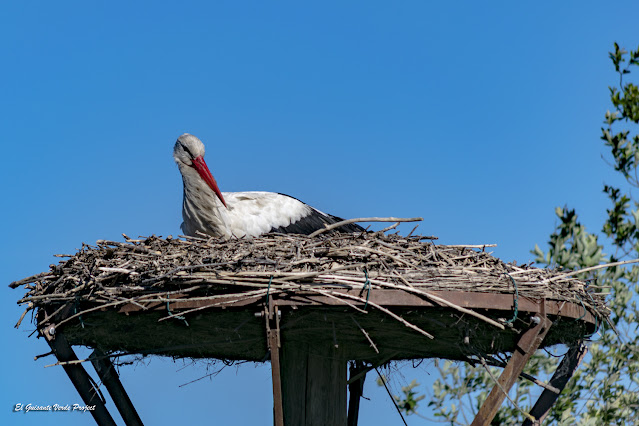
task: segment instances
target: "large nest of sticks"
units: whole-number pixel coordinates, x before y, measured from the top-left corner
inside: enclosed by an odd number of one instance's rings
[[[189,357],[262,360],[267,356],[264,318],[260,316],[266,306],[279,305],[283,341],[326,342],[344,350],[346,358],[371,360],[436,357],[464,359],[476,353],[489,354],[512,350],[520,332],[531,325],[540,302],[555,303],[547,311],[553,325],[543,345],[574,342],[594,332],[596,326],[610,314],[602,295],[587,288],[587,283],[566,272],[505,263],[486,252],[486,246],[435,245],[432,237],[388,235],[369,232],[315,236],[269,234],[259,238],[224,240],[191,237],[128,239],[124,242],[98,240],[95,246],[85,245],[74,255],[59,255],[65,259],[46,272],[12,283],[12,287],[24,286],[29,291],[17,302],[37,311],[37,328],[63,332],[70,343],[98,347],[109,351]]]

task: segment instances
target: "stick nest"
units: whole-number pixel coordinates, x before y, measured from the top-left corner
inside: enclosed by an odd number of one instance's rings
[[[17,303],[28,304],[27,310],[37,308],[45,312],[37,321],[53,322],[58,327],[64,324],[77,326],[82,320],[89,322],[90,314],[107,311],[115,312],[124,306],[132,304],[144,308],[151,303],[164,303],[176,297],[216,301],[203,308],[193,309],[199,313],[209,308],[221,307],[243,299],[309,292],[326,295],[343,303],[342,308],[362,310],[362,304],[333,290],[359,289],[362,301],[367,298],[367,293],[382,289],[402,290],[413,294],[432,291],[452,291],[515,294],[514,280],[519,298],[548,299],[579,304],[603,321],[610,314],[603,295],[588,289],[586,282],[560,271],[504,263],[485,251],[486,246],[457,246],[432,244],[432,237],[388,235],[377,233],[332,234],[311,238],[301,235],[268,234],[258,238],[226,240],[192,237],[128,239],[124,242],[98,240],[95,246],[85,245],[74,255],[58,255],[67,258],[46,272],[12,283],[13,288],[23,285],[28,291]],[[174,323],[189,319],[189,311],[165,312],[153,320]],[[93,342],[85,336],[79,342]]]

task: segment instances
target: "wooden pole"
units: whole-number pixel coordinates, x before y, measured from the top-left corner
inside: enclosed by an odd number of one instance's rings
[[[90,358],[93,366],[102,382],[106,387],[115,405],[127,426],[142,426],[143,423],[123,386],[115,369],[110,359],[99,349],[95,349]]]
[[[277,306],[271,303],[269,308],[265,308],[267,340],[271,361],[274,408],[274,426],[283,426],[284,424],[282,401],[281,368],[280,357],[280,332],[279,323],[280,313]]]
[[[346,384],[347,370],[347,364],[340,349],[330,342],[318,342],[313,344],[291,341],[282,341],[281,368],[284,421],[285,426],[323,426],[327,425],[342,426],[347,426],[347,388]]]
[[[581,341],[571,347],[564,357],[550,380],[550,384],[562,391],[587,353],[588,349],[584,343]],[[542,393],[530,412],[531,415],[541,424],[553,405],[556,401],[559,395],[546,389]],[[526,419],[523,424],[525,426],[532,426],[533,422],[529,419]]]
[[[363,361],[354,361],[350,369],[350,376],[348,388],[349,390],[348,419],[348,426],[357,426],[359,413],[360,401],[363,393],[364,383],[368,369]],[[356,376],[361,374],[360,373],[364,373],[358,379],[354,380],[352,379]]]
[[[489,395],[482,405],[479,411],[470,426],[486,426],[490,425],[496,414],[511,388],[514,384],[530,358],[540,345],[551,326],[552,322],[546,317],[545,310],[545,300],[543,300],[539,316],[540,320],[537,325],[529,329],[521,335],[517,347]]]
[[[116,426],[115,422],[97,393],[92,383],[89,375],[81,364],[63,364],[64,369],[70,379],[86,405],[94,408],[90,412],[98,426]],[[78,358],[66,339],[62,334],[56,334],[53,326],[48,327],[43,327],[40,331],[45,338],[59,362],[77,361]]]

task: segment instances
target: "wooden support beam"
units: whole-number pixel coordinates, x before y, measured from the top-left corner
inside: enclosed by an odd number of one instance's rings
[[[144,426],[136,410],[124,388],[114,367],[110,359],[99,349],[95,349],[90,358],[93,366],[102,382],[106,387],[123,420],[127,426]]]
[[[369,370],[363,361],[354,361],[349,370],[351,378],[348,385],[349,397],[347,423],[348,426],[358,426],[358,421],[359,410],[360,404],[360,400],[362,396],[366,374]],[[353,380],[354,376],[359,376],[358,378]]]
[[[89,411],[99,426],[115,426],[116,424],[94,387],[89,375],[80,363],[74,364],[63,364],[64,369],[73,384],[80,395],[85,405],[90,406],[94,406],[94,409]],[[78,359],[75,353],[62,334],[57,334],[53,326],[41,328],[40,332],[45,338],[59,362],[77,361]]]
[[[566,354],[557,368],[551,379],[549,384],[557,388],[562,391],[587,353],[587,348],[583,341],[581,341],[571,347]],[[544,390],[533,407],[530,413],[537,421],[540,425],[544,419],[559,396],[559,395],[548,390]],[[533,422],[527,418],[522,425],[527,426],[532,426]]]
[[[539,323],[522,334],[515,350],[499,378],[471,424],[471,426],[487,426],[491,423],[509,391],[523,370],[527,362],[540,345],[549,330],[552,323],[546,316],[545,311],[545,300],[542,300],[539,318]]]
[[[281,361],[284,425],[289,426],[347,426],[347,388],[346,384],[347,364],[341,349],[337,348],[330,342],[316,342],[312,344],[301,342],[283,340]]]
[[[512,295],[492,293],[478,293],[463,291],[428,291],[430,295],[436,296],[456,305],[468,309],[483,309],[508,311],[512,310]],[[388,308],[397,307],[440,307],[441,305],[420,295],[408,293],[402,290],[390,289],[377,289],[369,295],[370,301]],[[171,295],[170,308],[171,312],[179,312],[190,309],[204,308],[218,302],[224,301],[224,308],[252,306],[258,307],[263,301],[264,296],[242,297],[233,302],[227,296],[222,296],[218,299],[196,300],[189,300],[186,294]],[[577,319],[594,327],[599,320],[592,312],[580,304],[550,300],[546,304],[546,315],[559,315],[563,318],[570,318]],[[277,301],[278,307],[292,306],[296,307],[309,306],[344,305],[342,301],[317,293],[299,291]],[[143,306],[139,303],[124,304],[119,310],[120,313],[159,311],[166,312],[166,302],[145,302]],[[518,307],[520,314],[524,312],[533,314],[537,312],[539,305],[534,299],[520,298],[518,302]],[[333,289],[332,293],[358,296],[360,290]],[[365,302],[350,300],[354,305],[363,307]]]
[[[282,398],[281,369],[280,362],[280,329],[279,325],[280,319],[280,312],[277,306],[271,303],[269,308],[265,309],[267,341],[270,354],[271,361],[274,410],[274,426],[284,426],[284,421]]]

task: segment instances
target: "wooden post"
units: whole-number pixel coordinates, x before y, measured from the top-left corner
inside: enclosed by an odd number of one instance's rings
[[[331,342],[319,342],[313,344],[291,341],[282,341],[281,368],[284,422],[285,426],[323,426],[327,425],[346,426],[347,422],[347,388],[346,384],[347,372],[347,364],[340,349],[336,348]]]
[[[127,426],[142,426],[143,424],[136,410],[123,386],[115,369],[110,359],[99,349],[95,349],[90,358],[93,366],[102,382],[106,387],[115,405]]]
[[[366,375],[368,369],[363,361],[353,361],[353,364],[350,369],[350,382],[348,386],[349,392],[348,417],[348,426],[357,426],[358,422],[360,402],[363,392]],[[359,374],[364,373],[362,376],[355,380],[352,379]]]
[[[541,344],[552,323],[545,315],[545,298],[542,303],[539,323],[522,334],[516,348],[494,387],[482,405],[479,411],[470,426],[486,426],[490,425],[510,389],[514,384],[532,355]]]
[[[63,364],[63,368],[72,382],[84,402],[88,406],[92,406],[95,408],[89,411],[99,426],[116,426],[115,422],[97,393],[92,383],[89,375],[80,363],[76,364]],[[78,358],[66,339],[62,334],[55,334],[55,328],[51,326],[49,327],[44,327],[39,331],[45,338],[59,362],[77,361]]]
[[[272,374],[273,395],[274,405],[274,426],[284,426],[282,400],[281,369],[280,356],[280,329],[279,325],[280,321],[280,312],[277,306],[271,303],[270,308],[265,308],[267,341],[270,353]]]
[[[561,391],[566,385],[585,356],[588,350],[583,341],[580,341],[571,347],[562,360],[552,377],[549,383]],[[546,389],[542,393],[530,412],[531,415],[541,424],[553,405],[556,401],[559,395]],[[525,426],[532,426],[533,422],[529,419],[526,419],[523,424]]]

